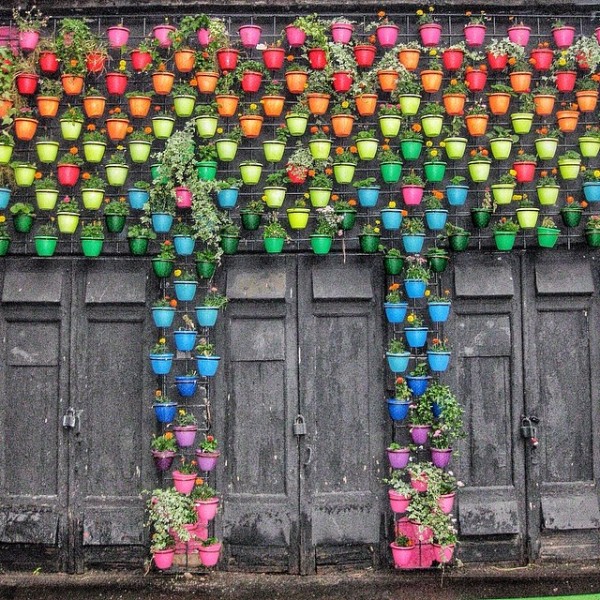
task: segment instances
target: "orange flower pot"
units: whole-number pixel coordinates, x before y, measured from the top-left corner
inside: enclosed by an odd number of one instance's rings
[[[436,70],[423,70],[420,72],[421,82],[424,91],[428,93],[434,93],[438,92],[441,86],[443,78],[443,72]]]
[[[488,115],[482,115],[479,114],[475,115],[467,115],[465,118],[465,122],[467,130],[471,136],[476,137],[485,135],[487,128],[489,117]]]
[[[36,103],[38,108],[38,112],[41,117],[54,118],[57,114],[60,103],[60,99],[58,97],[48,96],[36,96]]]
[[[377,107],[377,103],[378,97],[376,94],[362,94],[354,98],[356,105],[358,113],[362,116],[372,116],[375,112]]]
[[[582,90],[576,92],[576,96],[579,109],[580,112],[593,112],[596,108],[598,102],[598,98],[599,92],[596,90]]]
[[[263,106],[263,111],[267,117],[278,117],[283,111],[283,107],[285,103],[285,96],[263,96],[260,101]]]
[[[235,116],[239,104],[239,100],[238,96],[234,95],[228,95],[223,94],[215,96],[215,99],[217,103],[217,109],[220,116],[225,118]]]
[[[331,115],[331,124],[333,132],[336,137],[347,137],[351,135],[354,123],[356,117],[352,115],[338,115]]]
[[[135,118],[144,118],[148,115],[152,102],[152,98],[145,96],[133,96],[128,98],[128,106],[130,115]]]
[[[310,111],[313,115],[322,115],[326,113],[328,109],[330,100],[330,95],[322,93],[307,93],[307,99],[308,107]]]
[[[510,105],[510,100],[511,96],[507,93],[492,93],[488,95],[488,104],[490,111],[494,115],[503,115],[507,113]]]
[[[308,73],[304,71],[289,71],[285,73],[286,85],[290,93],[295,94],[299,94],[304,92],[308,78]]]
[[[509,74],[510,84],[513,89],[516,93],[522,93],[529,92],[531,83],[532,75],[530,72],[513,72]]]
[[[13,105],[13,101],[11,100],[3,99],[1,100],[0,101],[0,118],[1,118],[5,117],[10,109]]]
[[[196,60],[194,51],[190,49],[182,49],[174,52],[174,60],[175,66],[179,72],[183,73],[187,73],[192,71],[195,65]]]
[[[449,116],[459,116],[463,114],[466,98],[465,94],[443,94],[443,100],[444,106],[446,111]]]
[[[577,126],[579,117],[579,112],[575,110],[558,110],[556,114],[557,123],[559,128],[562,132],[571,132],[575,130]]]
[[[239,117],[239,121],[242,132],[245,137],[250,138],[255,138],[259,136],[261,131],[264,118],[260,115],[244,115]]]
[[[196,72],[195,77],[198,89],[200,93],[206,94],[210,94],[214,93],[219,76],[218,72]]]
[[[38,120],[33,118],[25,117],[16,117],[14,120],[14,131],[15,135],[19,140],[28,141],[32,140],[37,130],[38,124]]]
[[[85,113],[88,118],[93,119],[101,117],[104,113],[106,105],[106,98],[99,96],[88,96],[83,99],[83,108]]]
[[[421,53],[419,49],[404,49],[399,51],[398,58],[400,62],[407,70],[412,71],[417,69]]]
[[[381,90],[385,92],[390,92],[395,90],[398,82],[399,76],[398,72],[391,70],[378,70],[377,74],[379,85]]]
[[[84,77],[79,75],[63,74],[61,77],[61,83],[65,94],[70,95],[78,95],[82,92],[84,83]]]
[[[109,138],[113,141],[121,141],[126,137],[127,133],[127,129],[129,125],[129,120],[127,119],[108,118],[105,122],[106,131]]]
[[[555,96],[551,95],[539,94],[533,97],[536,115],[545,116],[551,115],[554,109],[555,101]]]
[[[175,77],[174,73],[165,71],[159,71],[152,74],[152,82],[153,88],[156,94],[161,95],[167,95],[171,92],[174,82]]]

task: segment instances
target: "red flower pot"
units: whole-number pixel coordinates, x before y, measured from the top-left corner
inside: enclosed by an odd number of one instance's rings
[[[508,55],[503,54],[496,56],[489,52],[487,54],[487,60],[491,70],[495,71],[499,71],[504,69],[507,65],[508,61]]]
[[[57,164],[57,178],[60,185],[67,186],[75,186],[79,178],[80,171],[80,167],[78,165],[70,164]]]
[[[559,92],[569,92],[573,91],[576,79],[577,73],[574,71],[560,71],[555,73],[555,80],[556,86]]]
[[[347,92],[350,88],[353,82],[352,75],[350,71],[341,71],[333,73],[333,87],[336,92]]]
[[[513,164],[513,168],[516,172],[516,180],[520,183],[529,182],[533,181],[535,176],[536,162],[516,162]]]
[[[285,50],[282,48],[268,48],[263,51],[262,57],[266,68],[273,71],[278,70],[282,68],[285,57]]]
[[[57,56],[54,52],[45,51],[40,54],[38,61],[41,71],[46,74],[57,73],[59,66],[59,62]]]
[[[219,67],[222,71],[231,71],[235,70],[238,61],[239,51],[235,49],[221,49],[217,51],[217,59]]]
[[[291,183],[300,184],[304,183],[307,177],[308,173],[308,169],[291,165],[287,165],[286,168],[288,177]]]
[[[324,49],[318,48],[313,48],[308,51],[308,56],[311,68],[316,70],[320,70],[324,69],[327,64],[327,57]]]
[[[107,91],[110,95],[115,95],[119,96],[124,94],[127,87],[128,80],[127,76],[121,73],[107,73],[105,80]]]
[[[19,94],[24,95],[33,95],[37,88],[39,77],[37,74],[29,73],[21,73],[16,76],[16,83]]]
[[[556,45],[559,49],[564,49],[569,47],[573,43],[575,31],[575,28],[571,26],[563,26],[552,30],[553,38]]]
[[[465,82],[470,91],[474,92],[477,91],[482,91],[485,87],[487,80],[487,74],[485,71],[475,70],[465,72]]]
[[[262,74],[258,72],[251,71],[247,71],[243,73],[241,81],[241,86],[244,92],[251,93],[257,92],[260,88],[262,80]]]
[[[148,52],[143,52],[139,50],[134,50],[130,52],[131,65],[134,70],[139,72],[142,71],[152,63],[152,55]]]
[[[462,65],[464,56],[464,52],[461,50],[456,50],[446,49],[442,54],[442,59],[443,65],[446,70],[454,71],[460,69]]]
[[[530,57],[532,61],[534,68],[538,71],[544,71],[550,69],[552,62],[554,54],[552,50],[548,48],[539,48],[531,50]]]
[[[376,53],[376,47],[372,45],[368,44],[362,44],[354,46],[354,54],[356,62],[358,67],[367,68],[372,67]]]

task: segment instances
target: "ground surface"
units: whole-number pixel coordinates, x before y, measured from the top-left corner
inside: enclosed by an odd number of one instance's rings
[[[0,574],[0,598],[10,600],[140,600],[150,598],[154,600],[194,599],[253,600],[432,600],[477,600],[487,598],[509,598],[579,594],[594,594],[590,600],[600,600],[600,565],[569,565],[564,564],[513,568],[494,567],[476,568],[472,567],[456,568],[443,572],[436,570],[424,572],[364,571],[338,572],[305,577],[216,572],[205,575],[193,574],[164,575],[160,573],[126,572],[90,572],[82,575],[11,573]]]

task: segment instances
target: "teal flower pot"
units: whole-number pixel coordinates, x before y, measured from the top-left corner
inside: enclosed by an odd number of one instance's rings
[[[425,346],[427,339],[428,327],[417,327],[415,328],[405,328],[404,331],[407,343],[411,348],[420,348]]]
[[[381,219],[383,227],[388,230],[398,230],[402,223],[402,209],[397,209],[388,208],[381,210]]]
[[[174,247],[177,255],[182,256],[189,256],[193,254],[195,246],[195,240],[193,237],[186,235],[174,235],[173,238]]]
[[[376,206],[378,199],[380,190],[380,186],[374,186],[372,187],[366,187],[357,189],[358,200],[360,205],[365,208],[372,208]]]
[[[448,211],[444,209],[429,209],[425,211],[425,220],[428,228],[433,231],[442,230],[446,223]]]
[[[169,373],[172,367],[173,354],[150,354],[151,367],[154,374],[157,375],[165,375]]]
[[[193,301],[196,291],[197,286],[197,282],[193,281],[175,281],[174,284],[175,295],[178,301],[186,302]]]
[[[408,367],[410,356],[410,352],[406,352],[399,354],[393,354],[388,352],[386,355],[388,366],[392,372],[396,373],[400,373],[405,372]]]
[[[448,318],[450,313],[451,303],[449,302],[429,302],[427,306],[428,306],[428,313],[430,318],[433,323],[440,323],[445,322]]]
[[[217,202],[220,208],[225,209],[231,209],[235,207],[238,199],[239,193],[239,189],[235,188],[228,188],[220,190],[217,194]]]
[[[200,376],[205,377],[211,377],[215,376],[219,365],[220,357],[216,356],[212,356],[208,357],[204,356],[196,356],[196,360],[197,370]]]
[[[174,216],[169,214],[163,213],[153,213],[151,216],[151,221],[153,230],[157,233],[167,233],[170,231],[173,221]]]
[[[211,327],[215,326],[218,317],[219,309],[215,307],[202,306],[195,307],[196,316],[199,326],[204,327]]]
[[[141,210],[149,198],[149,193],[148,191],[135,188],[130,188],[127,193],[128,201],[132,209]]]
[[[451,352],[439,352],[427,351],[427,358],[429,367],[431,371],[442,372],[446,371],[449,365],[450,358]]]
[[[194,349],[197,335],[197,332],[194,330],[176,330],[174,333],[174,338],[176,349],[181,352],[188,352]]]
[[[174,320],[175,312],[175,307],[152,307],[152,315],[153,321],[156,327],[165,328],[170,328]]]
[[[451,185],[446,186],[446,196],[450,205],[455,206],[460,206],[464,205],[467,199],[469,187],[468,186],[460,185]]]
[[[427,283],[420,279],[404,279],[404,286],[407,297],[411,299],[423,298],[427,287]]]
[[[424,244],[425,236],[422,232],[421,234],[406,234],[402,235],[402,241],[404,248],[407,253],[420,253]]]
[[[404,321],[407,311],[408,303],[406,302],[395,303],[385,302],[384,307],[386,317],[389,323],[400,323]]]

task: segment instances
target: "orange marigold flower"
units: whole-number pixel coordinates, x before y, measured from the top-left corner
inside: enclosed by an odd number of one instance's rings
[[[472,16],[472,12],[470,11],[466,11],[465,14],[465,16],[470,17]]]
[[[119,107],[115,107],[114,109],[114,113],[116,114],[120,114],[121,112],[121,108]]]
[[[339,199],[339,195],[337,194],[332,194],[331,196],[331,200],[334,202],[338,201]]]
[[[331,167],[327,167],[325,170],[325,174],[327,175],[331,175],[333,172],[332,168]]]
[[[129,134],[133,132],[133,128],[132,126],[128,126],[126,130]]]
[[[343,148],[338,146],[335,151],[337,155],[341,155],[344,151],[344,149]]]
[[[115,110],[116,109],[109,109],[108,113],[111,115],[114,114]]]
[[[172,432],[169,431],[165,433],[164,436],[166,440],[170,440],[173,439],[174,435]]]
[[[42,177],[42,173],[38,171],[36,171],[35,176],[34,174],[35,179],[41,179]]]
[[[152,128],[150,126],[146,126],[145,128],[144,126],[144,133],[149,134],[153,133],[152,132]]]
[[[389,290],[392,291],[398,290],[400,288],[400,284],[398,283],[393,283],[389,286]]]
[[[314,134],[318,132],[318,127],[314,125],[310,127],[310,133]]]
[[[351,146],[349,149],[351,153],[357,153],[357,147],[355,146]]]
[[[70,66],[74,67],[78,65],[78,60],[76,59],[71,59],[70,62]]]
[[[161,397],[162,395],[162,393],[160,389],[157,389],[155,392],[155,397]]]
[[[204,481],[204,479],[200,477],[197,477],[195,480],[195,484],[198,485],[203,485]]]
[[[473,66],[469,65],[468,65],[465,70],[467,72],[472,72],[474,70]]]
[[[432,195],[436,198],[441,200],[444,196],[443,192],[442,192],[439,190],[432,190]]]
[[[574,201],[574,200],[573,196],[570,195],[566,197],[566,203],[569,204],[573,203]]]
[[[161,109],[162,108],[158,105],[154,105],[154,107],[153,108],[155,112],[159,112]]]
[[[454,86],[458,84],[458,80],[455,78],[454,78],[450,80],[450,85]]]
[[[293,62],[294,60],[294,56],[292,54],[288,54],[286,58],[288,62]]]
[[[315,170],[313,169],[309,169],[308,174],[309,177],[314,177],[315,175]]]
[[[96,129],[96,125],[92,123],[89,123],[87,126],[87,130],[90,131],[95,131]]]
[[[408,211],[404,209],[402,209],[401,213],[403,217],[407,217],[408,215]]]
[[[517,153],[519,155],[525,154],[524,153],[524,149],[520,148]]]
[[[481,64],[479,67],[479,70],[483,72],[487,72],[487,66],[485,64]]]
[[[380,19],[384,17],[385,17],[386,13],[385,11],[381,10],[377,13],[377,15]]]
[[[84,172],[82,175],[82,179],[84,180],[88,180],[92,177],[91,176],[89,172]]]
[[[330,129],[328,125],[324,125],[322,128],[323,132],[325,133],[329,133]]]
[[[189,85],[193,87],[195,87],[197,84],[197,80],[194,78],[190,80]]]
[[[353,207],[357,205],[357,201],[353,198],[348,200],[348,205]]]
[[[395,381],[398,384],[400,384],[404,382],[404,378],[402,376],[398,376]]]
[[[484,148],[480,151],[483,156],[488,156],[489,152],[488,150]]]
[[[166,71],[166,67],[164,63],[160,63],[162,64],[159,64],[157,69],[159,72],[163,72]]]
[[[588,206],[588,202],[584,200],[580,202],[580,205],[582,208],[586,208]]]
[[[389,144],[383,144],[381,147],[383,151],[387,151],[391,149],[390,148]]]
[[[171,299],[169,303],[171,307],[176,307],[177,305],[177,301],[174,297],[173,299]]]
[[[512,57],[511,56],[508,60],[508,64],[511,65],[511,66],[516,64],[516,58]]]
[[[470,152],[470,156],[475,156],[477,153],[478,152],[474,149],[471,149]]]
[[[376,40],[376,36],[372,34],[371,34],[368,39],[369,43],[374,44]]]
[[[557,170],[555,166],[553,169],[552,167],[551,173],[554,175],[556,175],[558,171]]]
[[[77,147],[74,146],[70,148],[69,153],[72,155],[77,155],[79,151]]]
[[[422,128],[420,124],[418,123],[414,123],[411,127],[412,131],[416,132],[420,132]]]

